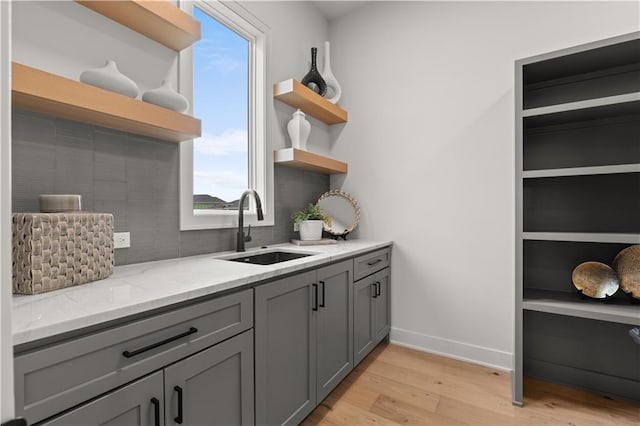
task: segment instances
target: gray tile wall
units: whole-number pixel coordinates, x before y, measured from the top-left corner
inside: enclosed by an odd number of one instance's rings
[[[191,231],[179,232],[179,145],[154,139],[85,124],[22,111],[13,111],[12,172],[12,211],[17,212],[39,211],[38,196],[43,193],[63,193],[82,194],[82,210],[113,213],[116,232],[131,231],[131,248],[116,250],[116,264],[120,265],[235,249],[235,229]],[[252,247],[288,241],[294,236],[291,216],[293,212],[316,200],[318,196],[329,189],[329,177],[321,174],[276,166],[274,179],[275,211],[275,226],[252,229],[253,241],[246,246]]]

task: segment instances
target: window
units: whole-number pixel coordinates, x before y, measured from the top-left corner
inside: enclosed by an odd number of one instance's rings
[[[262,198],[265,221],[251,222],[255,215],[255,203],[251,197],[245,215],[247,221],[256,225],[273,225],[273,178],[271,162],[267,162],[265,93],[266,85],[265,53],[266,43],[266,27],[236,3],[200,1],[186,3],[181,1],[181,8],[192,14],[201,24],[202,38],[190,48],[181,53],[179,67],[181,91],[190,99],[194,116],[202,119],[202,136],[189,142],[182,142],[180,151],[181,179],[180,221],[182,230],[233,227],[237,222],[238,199],[245,189],[254,188]]]

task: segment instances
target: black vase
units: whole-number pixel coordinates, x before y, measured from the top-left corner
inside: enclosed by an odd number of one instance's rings
[[[326,95],[327,89],[327,85],[325,81],[317,69],[316,61],[317,51],[317,47],[311,47],[311,57],[312,61],[311,68],[301,81],[301,83],[309,88],[316,93],[322,96]]]

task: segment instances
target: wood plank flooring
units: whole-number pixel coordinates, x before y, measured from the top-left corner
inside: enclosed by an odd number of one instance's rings
[[[303,426],[326,425],[341,426],[409,424],[420,425],[627,425],[640,426],[640,405],[605,398],[575,389],[530,379],[525,380],[525,406],[521,408],[511,405],[510,377],[507,373],[398,346],[381,344],[304,420]]]

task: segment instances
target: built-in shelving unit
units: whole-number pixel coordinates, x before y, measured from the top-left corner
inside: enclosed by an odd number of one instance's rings
[[[345,123],[349,120],[347,111],[332,103],[303,85],[299,82],[293,79],[289,79],[273,85],[273,94],[276,99],[287,104],[294,108],[298,108],[307,114],[329,125],[341,123]]]
[[[169,1],[163,0],[150,1],[134,0],[120,0],[116,1],[110,0],[75,0],[80,4],[94,11],[174,50],[180,51],[190,46],[201,38],[200,23],[188,14],[179,9]]]
[[[14,62],[12,66],[12,104],[14,108],[24,109],[53,116],[97,125],[174,142],[179,142],[201,136],[201,121],[188,115],[178,113],[161,107],[105,90]]]
[[[274,163],[281,165],[328,174],[348,173],[348,164],[337,160],[306,151],[293,148],[280,149],[274,152]]]
[[[513,403],[520,406],[524,401],[523,375],[574,386],[608,396],[640,401],[640,346],[629,337],[628,329],[640,325],[640,303],[620,291],[606,301],[583,298],[574,287],[571,278],[573,269],[582,262],[593,260],[611,265],[615,255],[628,246],[640,243],[640,128],[640,32],[517,61],[516,66],[516,189],[516,346],[513,379]]]

